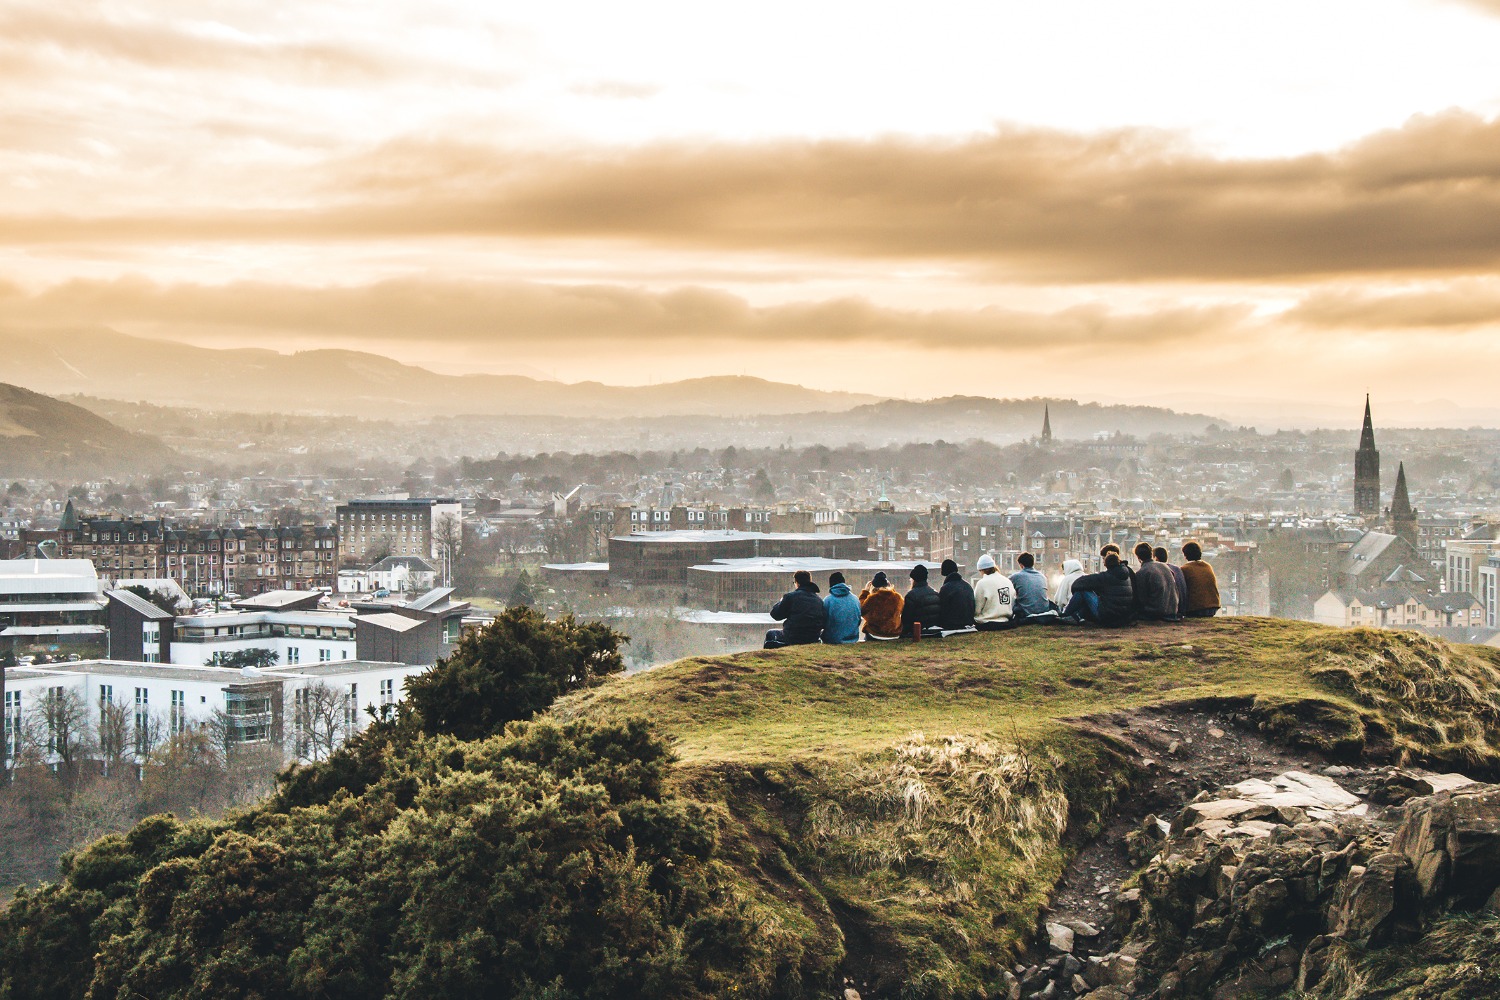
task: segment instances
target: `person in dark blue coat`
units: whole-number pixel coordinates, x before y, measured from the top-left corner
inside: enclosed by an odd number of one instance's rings
[[[807,571],[799,570],[794,575],[795,588],[782,597],[771,609],[770,613],[773,618],[784,623],[783,628],[767,631],[764,648],[771,649],[792,645],[818,643],[827,620],[827,612],[816,585]]]
[[[902,637],[912,637],[916,623],[925,628],[937,625],[940,617],[940,602],[938,592],[928,585],[928,570],[924,564],[917,563],[909,573],[912,584],[911,588],[905,596],[902,609]]]
[[[946,580],[939,593],[940,611],[938,623],[943,630],[955,630],[973,628],[975,624],[976,597],[973,588],[962,576],[955,561],[947,558],[940,566]]]
[[[861,609],[859,601],[848,586],[842,573],[836,571],[829,576],[829,596],[823,600],[827,617],[822,638],[825,644],[838,644],[857,643],[860,638]]]

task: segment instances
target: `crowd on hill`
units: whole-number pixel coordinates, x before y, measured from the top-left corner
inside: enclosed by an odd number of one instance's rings
[[[1213,617],[1221,607],[1216,577],[1197,542],[1189,541],[1182,546],[1183,564],[1171,564],[1167,550],[1142,541],[1132,550],[1138,564],[1134,568],[1112,542],[1101,549],[1102,571],[1085,575],[1080,560],[1064,560],[1061,575],[1051,590],[1032,553],[1020,553],[1017,570],[1008,576],[1000,572],[992,555],[979,557],[976,577],[967,581],[952,558],[941,563],[942,582],[936,589],[929,583],[929,568],[919,563],[909,573],[911,584],[905,595],[880,571],[856,598],[841,572],[831,574],[826,598],[806,570],[794,574],[794,589],[778,600],[769,613],[784,626],[767,632],[765,649],[810,643],[844,644],[862,641],[946,636],[963,633],[1006,630],[1026,625],[1051,623],[1119,627],[1138,621],[1176,621],[1186,617]]]

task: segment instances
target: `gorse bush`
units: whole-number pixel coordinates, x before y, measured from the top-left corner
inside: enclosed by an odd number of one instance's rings
[[[183,823],[161,816],[66,859],[62,882],[19,897],[0,918],[0,996],[15,1000],[67,997],[530,997],[539,998],[691,997],[723,994],[733,982],[739,995],[797,995],[810,956],[755,916],[758,906],[719,859],[716,823],[699,805],[663,792],[669,751],[642,723],[602,724],[514,723],[505,734],[469,743],[445,736],[392,739],[392,727],[355,741],[379,746],[382,772],[357,793],[327,783],[324,801],[282,809],[273,804],[224,823]],[[357,758],[369,748],[355,744],[346,753]]]

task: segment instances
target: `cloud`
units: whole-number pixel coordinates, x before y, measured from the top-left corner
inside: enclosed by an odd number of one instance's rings
[[[622,286],[394,279],[362,286],[319,288],[251,282],[223,285],[159,284],[132,277],[113,281],[72,280],[33,294],[0,281],[0,311],[12,325],[43,326],[108,325],[196,342],[227,331],[256,332],[271,340],[367,346],[376,341],[406,341],[510,347],[547,347],[569,342],[654,344],[733,339],[777,349],[809,343],[880,342],[938,349],[1032,351],[1103,346],[1130,348],[1221,337],[1245,324],[1251,308],[1235,304],[1120,313],[1096,302],[1046,313],[997,308],[919,311],[884,308],[857,297],[759,308],[723,291],[691,287],[660,293]]]
[[[1500,285],[1482,281],[1458,281],[1441,288],[1389,293],[1381,293],[1348,289],[1315,292],[1282,315],[1287,319],[1313,326],[1378,330],[1411,329],[1446,329],[1458,331],[1500,325]]]
[[[654,97],[662,91],[661,87],[650,83],[609,80],[603,80],[577,84],[569,88],[571,93],[581,96],[616,100],[631,99],[639,100]]]
[[[1037,129],[1006,129],[964,141],[882,140],[668,145],[537,153],[450,142],[406,140],[318,167],[295,194],[296,207],[138,214],[0,217],[0,241],[361,240],[452,236],[530,240],[603,240],[708,253],[746,252],[854,259],[920,259],[956,262],[1013,280],[1066,282],[1295,279],[1330,275],[1476,272],[1500,266],[1500,122],[1457,112],[1421,118],[1333,153],[1261,160],[1212,158],[1163,133],[1131,130],[1084,136]]]

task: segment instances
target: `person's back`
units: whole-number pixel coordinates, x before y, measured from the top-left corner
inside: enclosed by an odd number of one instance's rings
[[[1187,583],[1187,601],[1182,613],[1191,617],[1213,617],[1220,607],[1220,597],[1215,573],[1211,565],[1202,559],[1201,547],[1195,542],[1184,543],[1182,550],[1187,561],[1181,568]]]
[[[902,612],[902,636],[912,636],[914,623],[921,623],[924,627],[937,626],[940,613],[940,602],[938,592],[928,585],[928,571],[924,565],[919,564],[911,571],[912,587],[904,597]]]
[[[1135,553],[1141,564],[1135,572],[1133,583],[1136,601],[1142,618],[1154,620],[1166,620],[1178,617],[1178,600],[1176,582],[1171,572],[1164,564],[1156,562],[1152,546],[1143,542],[1136,547]]]
[[[893,638],[899,636],[902,630],[902,613],[904,602],[901,594],[891,586],[884,572],[879,572],[858,599],[864,620],[863,628],[868,634],[882,638]]]
[[[830,577],[829,595],[823,600],[826,616],[826,623],[823,630],[823,641],[828,644],[858,643],[861,617],[861,607],[844,580],[842,573],[835,572]]]
[[[1185,614],[1188,602],[1187,581],[1181,567],[1170,563],[1167,550],[1163,547],[1157,547],[1152,551],[1156,562],[1167,567],[1172,574],[1177,592],[1177,612],[1179,616]]]
[[[958,570],[956,562],[950,559],[941,564],[945,579],[939,595],[939,619],[937,623],[943,630],[953,630],[974,627],[976,602],[974,590]]]
[[[974,581],[973,588],[975,600],[974,620],[976,624],[1004,622],[1011,619],[1015,606],[1015,589],[1009,578],[997,571],[993,558],[986,554],[977,562],[982,574]]]
[[[772,618],[786,623],[774,640],[768,633],[767,641],[787,645],[815,643],[819,641],[826,621],[826,609],[816,586],[805,571],[799,571],[796,575],[797,586],[781,598],[770,610]]]
[[[1073,594],[1092,593],[1097,597],[1097,620],[1099,624],[1107,626],[1125,625],[1135,619],[1136,610],[1132,575],[1118,555],[1111,553],[1105,557],[1105,569],[1098,573],[1080,576],[1072,585]]]
[[[1065,608],[1071,599],[1073,583],[1084,574],[1081,560],[1069,558],[1063,562],[1063,574],[1054,591],[1052,599],[1059,609]]]
[[[1016,606],[1018,611],[1026,615],[1038,615],[1051,611],[1051,606],[1047,593],[1047,582],[1045,576],[1034,568],[1034,557],[1029,553],[1021,553],[1018,558],[1021,568],[1010,577],[1015,593]]]

